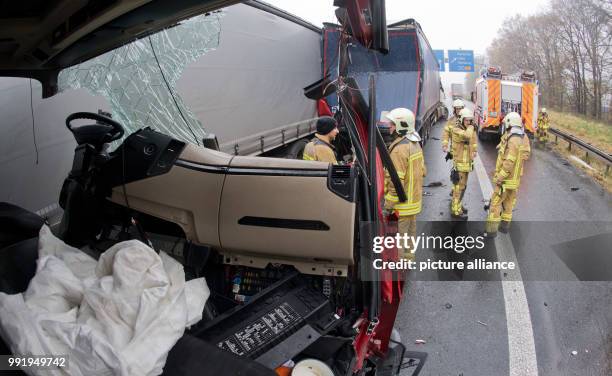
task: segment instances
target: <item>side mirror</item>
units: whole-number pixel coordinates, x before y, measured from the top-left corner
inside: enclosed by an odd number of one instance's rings
[[[386,20],[385,7],[385,0],[372,0],[368,1],[350,0],[335,0],[333,5],[339,7],[336,11],[336,15],[340,23],[346,27],[346,31],[350,34],[362,45],[366,48],[379,51],[384,54],[389,53],[389,45]]]

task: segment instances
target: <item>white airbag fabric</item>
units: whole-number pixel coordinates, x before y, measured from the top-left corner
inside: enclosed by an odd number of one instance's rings
[[[25,293],[13,295],[0,293],[0,333],[16,355],[69,355],[69,368],[64,373],[72,375],[157,375],[162,372],[168,352],[183,334],[185,328],[199,321],[210,292],[203,277],[186,282],[182,265],[163,252],[157,253],[142,242],[134,240],[119,243],[108,249],[97,262],[89,256],[55,238],[46,225],[40,230],[37,268],[36,273]],[[27,370],[31,374],[50,374],[46,371]]]

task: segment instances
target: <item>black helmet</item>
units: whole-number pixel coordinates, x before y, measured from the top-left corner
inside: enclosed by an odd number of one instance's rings
[[[317,120],[316,131],[318,134],[325,135],[329,133],[335,128],[337,127],[337,123],[335,119],[331,117],[327,116],[323,116],[325,117],[322,117]]]

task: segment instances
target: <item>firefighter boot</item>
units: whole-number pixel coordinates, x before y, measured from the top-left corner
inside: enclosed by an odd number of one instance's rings
[[[451,216],[453,219],[462,220],[467,220],[468,218],[467,214],[463,211],[462,205],[460,201],[453,199],[451,202]]]
[[[503,219],[500,223],[499,228],[498,230],[503,233],[508,233],[510,228],[510,224],[511,222],[504,220]]]
[[[489,239],[495,238],[497,236],[499,224],[501,222],[494,220],[496,219],[492,219],[490,213],[485,224],[485,229],[482,235],[486,238]]]
[[[482,236],[486,239],[493,239],[497,237],[497,232],[488,232],[486,231],[482,233]]]
[[[461,204],[462,202],[461,209],[462,207],[462,212],[466,215],[468,214],[468,210],[463,204],[463,200],[465,193],[466,189],[464,189],[461,194],[460,198]]]
[[[451,209],[451,217],[454,219],[463,220],[467,220],[467,216],[463,210],[462,199],[465,192],[466,187],[467,173],[459,173],[460,179],[453,186],[452,192]]]

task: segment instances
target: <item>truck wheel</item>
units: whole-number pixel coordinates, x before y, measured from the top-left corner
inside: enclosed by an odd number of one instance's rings
[[[285,158],[290,159],[302,159],[303,157],[303,152],[306,145],[308,144],[309,140],[305,139],[301,139],[296,141],[288,148],[288,149],[285,155]]]
[[[488,139],[488,135],[479,128],[478,128],[477,132],[479,140],[483,141],[487,141]]]

